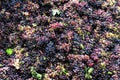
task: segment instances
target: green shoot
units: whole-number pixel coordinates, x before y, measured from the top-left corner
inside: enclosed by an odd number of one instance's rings
[[[66,75],[69,75],[67,70],[64,68],[62,68],[62,73]]]
[[[86,79],[92,79],[92,77],[91,73],[93,72],[94,68],[86,67],[85,70],[86,71],[85,76]]]
[[[42,79],[42,75],[39,73],[37,73],[34,67],[31,67],[31,71],[30,69],[32,76],[33,77],[37,79],[40,80]]]
[[[94,69],[93,68],[89,68],[88,73],[91,74],[92,73]]]
[[[13,49],[10,48],[6,49],[7,56],[8,55],[12,55],[13,53]]]
[[[83,44],[80,44],[80,48],[83,49],[84,49],[84,48]]]

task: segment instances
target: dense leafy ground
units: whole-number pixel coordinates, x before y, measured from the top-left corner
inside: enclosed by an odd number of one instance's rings
[[[0,80],[120,80],[120,0],[4,0],[0,2]]]

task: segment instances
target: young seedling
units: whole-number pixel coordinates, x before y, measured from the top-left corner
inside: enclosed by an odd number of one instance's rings
[[[89,75],[90,74],[92,73],[94,69],[93,68],[89,68],[88,71]]]
[[[85,68],[86,73],[85,76],[86,79],[92,79],[92,77],[91,73],[92,73],[94,69],[92,68],[86,67],[88,68]]]
[[[84,49],[84,48],[83,44],[80,44],[80,48],[83,49]]]
[[[101,62],[103,63],[100,63],[100,67],[104,69],[106,67],[106,63],[105,62]]]
[[[108,71],[107,74],[111,75],[114,74],[110,71]]]
[[[68,71],[63,67],[62,69],[62,73],[66,75],[69,75]]]
[[[31,67],[31,71],[30,69],[32,76],[33,77],[37,79],[40,80],[42,79],[42,75],[39,73],[37,73],[34,67]]]
[[[92,76],[89,74],[85,74],[85,78],[88,79],[92,79]]]
[[[87,32],[88,37],[90,34],[90,32]]]
[[[7,48],[6,51],[7,55],[12,55],[13,53],[13,49],[9,48]]]

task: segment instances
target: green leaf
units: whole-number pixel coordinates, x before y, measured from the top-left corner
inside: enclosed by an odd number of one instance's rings
[[[84,48],[83,44],[80,44],[80,48],[83,49],[84,49]]]
[[[112,72],[108,71],[108,74],[110,75],[114,74]]]
[[[0,64],[0,68],[1,67],[4,65]]]
[[[87,74],[90,67],[86,67],[85,65],[85,71]]]
[[[92,76],[89,74],[85,74],[85,78],[88,79],[92,79]]]
[[[64,67],[62,71],[64,73],[62,74],[67,74],[68,72]]]
[[[91,74],[93,72],[94,68],[89,68],[88,73]]]
[[[31,67],[30,72],[31,70],[32,77],[37,78],[35,79],[41,80],[42,78],[42,74],[36,72],[35,68],[33,67]]]
[[[90,34],[90,32],[87,32],[88,37]]]
[[[89,78],[92,79],[92,76],[90,74]]]
[[[42,79],[42,75],[38,73],[37,74],[36,76],[38,80],[41,80]]]
[[[104,62],[100,63],[100,67],[103,68],[107,67],[106,66],[106,64],[107,63]]]
[[[13,53],[13,49],[10,48],[6,49],[7,56],[8,55],[12,55]]]

